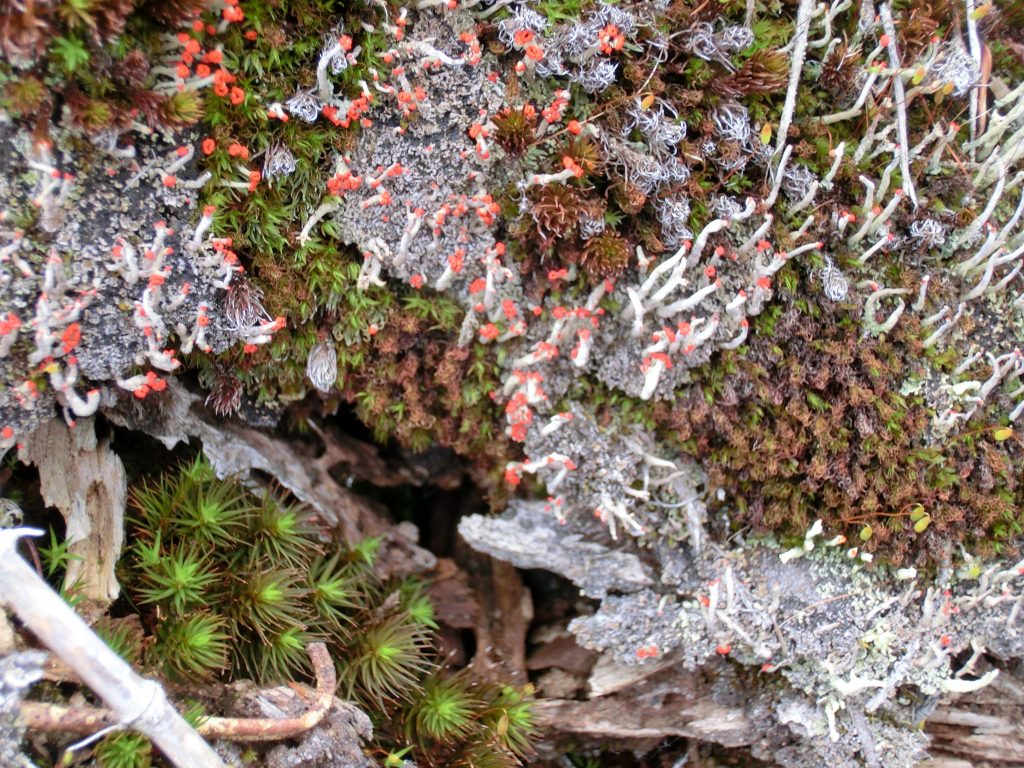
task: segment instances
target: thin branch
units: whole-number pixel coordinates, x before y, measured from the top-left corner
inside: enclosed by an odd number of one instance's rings
[[[776,157],[782,152],[788,137],[788,131],[796,105],[797,94],[801,73],[805,58],[810,26],[814,4],[813,0],[800,0],[798,8],[789,82],[787,93],[779,123],[777,143],[774,154]]]
[[[301,716],[278,719],[262,718],[210,718],[199,727],[200,732],[206,737],[245,741],[270,741],[293,737],[314,727],[320,723],[332,706],[337,681],[334,664],[324,643],[313,643],[306,649],[314,667],[317,683],[315,704]]]
[[[337,680],[334,664],[324,643],[313,643],[307,649],[316,677],[316,697],[312,707],[301,716],[285,718],[245,718],[213,717],[207,718],[195,728],[205,738],[239,741],[272,741],[292,738],[317,726],[331,708]],[[82,735],[89,735],[118,723],[117,715],[109,709],[84,706],[71,707],[25,700],[20,706],[20,720],[28,730],[71,733]]]
[[[40,641],[68,664],[110,707],[118,724],[135,729],[150,738],[172,764],[181,768],[224,768],[224,762],[170,704],[163,689],[157,682],[142,678],[122,659],[114,653],[17,553],[16,544],[21,536],[42,534],[36,529],[21,528],[0,530],[0,600],[12,610]]]

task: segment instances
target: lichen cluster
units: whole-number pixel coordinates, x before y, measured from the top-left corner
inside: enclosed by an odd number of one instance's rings
[[[722,454],[715,486],[759,498],[746,521],[767,530],[788,519],[797,528],[818,514],[837,527],[892,521],[910,499],[882,503],[855,475],[881,465],[905,466],[931,488],[965,472],[1006,482],[935,510],[936,532],[1004,542],[1016,533],[1006,513],[981,510],[1016,503],[1014,466],[955,436],[1018,416],[1020,362],[1014,350],[1018,191],[1019,66],[1002,37],[1012,36],[1012,10],[968,15],[966,46],[956,40],[957,24],[933,9],[860,15],[838,2],[826,10],[694,5],[645,2],[392,7],[380,2],[340,13],[314,2],[175,7],[182,25],[90,5],[91,16],[9,13],[8,92],[53,72],[52,40],[79,40],[92,58],[140,49],[152,60],[143,87],[197,99],[203,118],[174,161],[149,172],[158,195],[187,198],[192,222],[170,247],[187,255],[193,225],[220,251],[205,256],[228,295],[205,297],[208,315],[166,321],[164,335],[178,335],[217,413],[270,421],[291,404],[289,419],[348,401],[381,439],[393,437],[417,449],[441,443],[470,456],[498,482],[510,465],[541,460],[513,446],[572,403],[618,402],[614,417],[654,427],[654,441],[697,455],[722,436],[690,435],[686,425],[709,418],[679,411],[701,381],[704,398],[745,387],[753,414],[801,400],[830,415],[815,428],[835,434],[828,445],[800,440],[750,473]],[[857,424],[844,392],[768,393],[741,380],[752,335],[769,348],[781,313],[798,311],[813,338],[841,325],[850,344],[862,331],[890,348],[883,370],[872,370],[872,390],[899,401]],[[36,180],[44,218],[58,223],[103,167],[59,131],[85,132],[69,98],[69,112],[41,130],[61,137],[60,184]],[[63,366],[51,347],[31,349],[4,375],[16,390],[49,381],[59,401],[85,407],[102,396],[104,376]],[[11,198],[23,219],[9,235],[8,263],[17,270],[21,250],[47,252],[54,227],[25,213],[26,190]],[[106,161],[130,168],[143,124],[109,120],[100,143]],[[192,352],[190,324],[246,329],[250,344]],[[810,381],[835,362],[780,345],[783,354],[761,371],[804,368]],[[121,364],[119,379],[146,388],[176,362],[131,376],[130,363],[152,363],[162,344]],[[757,445],[764,430],[762,417],[750,414],[726,430],[734,445]],[[103,277],[99,303],[77,286],[84,318],[117,301],[147,304],[144,296],[115,298]],[[5,440],[12,444],[33,422],[16,412],[33,401],[25,392],[6,417]],[[837,490],[820,491],[815,478],[853,451]],[[42,322],[18,310],[3,325],[13,346],[18,327]],[[905,558],[905,542],[881,534],[869,544]],[[193,313],[204,301],[165,294],[164,302]],[[41,264],[23,261],[22,279],[46,283]],[[315,351],[327,362],[314,381],[305,376]],[[32,114],[8,103],[8,114],[27,129]],[[41,167],[42,150],[26,142],[23,157]],[[969,183],[956,166],[964,151],[974,173]],[[981,45],[992,54],[991,71],[977,65]],[[1019,450],[1015,436],[997,449],[1011,458]],[[170,289],[193,282],[173,267]],[[57,254],[77,241],[56,233]],[[84,58],[76,71],[98,78]],[[976,96],[984,76],[993,96]]]
[[[826,537],[818,520],[797,545],[786,550],[772,539],[745,539],[728,546],[705,540],[700,547],[660,545],[636,552],[581,539],[579,532],[561,527],[541,502],[515,502],[498,519],[475,515],[460,522],[460,534],[475,548],[523,568],[545,567],[569,579],[587,595],[601,600],[596,610],[573,619],[567,627],[578,643],[601,654],[590,684],[614,689],[628,678],[646,700],[666,699],[691,686],[690,669],[714,681],[709,698],[732,718],[746,718],[754,738],[752,756],[792,768],[810,768],[825,763],[852,768],[869,765],[897,768],[924,758],[927,740],[919,727],[946,694],[978,691],[1001,674],[982,659],[1012,660],[1023,652],[1017,622],[1023,599],[1021,562],[971,560],[933,575],[852,561],[842,536]],[[703,504],[696,502],[698,520],[704,517]]]
[[[377,436],[416,449],[449,446],[476,464],[497,508],[510,496],[537,497],[570,554],[547,561],[603,595],[616,580],[593,578],[612,538],[627,556],[657,554],[656,568],[635,578],[648,588],[683,570],[673,551],[710,580],[723,576],[714,543],[755,533],[775,535],[768,561],[800,561],[821,536],[829,551],[804,560],[856,574],[876,559],[901,570],[877,577],[952,586],[955,561],[1019,549],[1022,443],[1014,425],[1024,413],[1021,268],[1024,263],[1024,80],[1017,4],[850,2],[812,3],[569,0],[368,2],[338,6],[326,1],[174,3],[175,14],[146,19],[122,4],[63,1],[57,14],[17,4],[0,16],[5,119],[19,169],[3,186],[0,445],[10,447],[56,402],[72,420],[122,392],[157,395],[164,372],[193,370],[215,417],[297,425],[349,405]],[[875,740],[897,739],[894,765],[918,746],[905,716],[880,738],[865,717],[891,705],[886,697],[831,683],[807,660],[858,653],[845,633],[836,647],[771,661],[771,670],[826,703],[774,711],[778,721],[800,723],[822,762],[871,757]],[[769,640],[726,608],[722,619],[691,589],[608,602],[604,612],[631,621],[657,615],[657,648],[689,647],[693,665],[724,655],[747,667]],[[926,651],[938,624],[883,629],[858,614],[849,617],[861,641],[901,652],[854,655],[890,695],[905,679],[930,696],[966,638]],[[168,560],[156,557],[170,542],[151,534],[132,553],[148,599],[179,613],[160,567],[194,568],[187,545]],[[248,594],[245,611],[212,618],[211,631],[273,637],[280,622]],[[106,168],[146,220],[145,235],[116,234],[125,199],[92,201]],[[132,331],[116,364],[97,369],[103,327]],[[290,668],[287,658],[241,655],[229,667],[250,676]],[[615,645],[595,617],[586,642],[601,649]],[[249,586],[300,589],[259,569]],[[172,646],[184,632],[171,621],[151,630]],[[195,127],[170,141],[142,133],[170,133],[186,121]],[[741,544],[721,557],[758,558]],[[38,93],[48,78],[61,83],[51,96]],[[931,676],[907,672],[922,656]],[[966,600],[992,598],[988,583]],[[855,713],[837,726],[841,704]],[[208,542],[231,553],[230,538]],[[1010,581],[1001,564],[989,576]]]

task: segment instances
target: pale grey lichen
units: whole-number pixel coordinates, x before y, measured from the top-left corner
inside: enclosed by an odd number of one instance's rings
[[[33,763],[21,750],[21,743],[25,727],[21,724],[19,705],[29,688],[43,677],[43,666],[46,660],[46,654],[39,651],[14,652],[0,658],[0,765],[10,768],[33,768]]]
[[[576,584],[585,595],[599,598],[612,591],[634,591],[652,585],[654,581],[649,570],[637,556],[587,539],[578,525],[559,525],[543,502],[517,502],[512,503],[500,518],[470,515],[459,522],[459,535],[474,548],[523,569],[543,569],[558,573]]]
[[[112,402],[118,389],[147,393],[154,378],[178,367],[175,354],[197,348],[217,353],[242,340],[269,341],[266,314],[255,326],[238,327],[228,321],[223,310],[231,285],[243,284],[236,257],[207,235],[211,216],[198,217],[194,186],[205,184],[209,177],[198,173],[191,148],[182,155],[177,142],[159,135],[137,137],[132,154],[79,155],[72,132],[55,125],[51,130],[53,145],[42,149],[10,123],[0,122],[0,164],[9,170],[0,190],[0,209],[9,219],[39,209],[40,226],[24,233],[0,227],[0,300],[7,338],[0,340],[0,383],[0,453],[61,406],[69,420],[94,413],[101,401]],[[178,141],[196,139],[178,135]]]
[[[744,705],[751,715],[771,709],[770,727],[784,726],[800,745],[771,755],[787,766],[816,766],[826,758],[838,767],[871,765],[892,768],[908,765],[921,755],[927,740],[916,727],[947,691],[969,690],[985,683],[954,675],[953,659],[969,643],[1002,658],[1018,658],[1024,650],[1024,634],[1015,626],[1024,591],[1020,565],[994,564],[979,573],[965,570],[958,576],[945,569],[934,580],[900,573],[901,580],[886,568],[869,568],[851,557],[843,545],[821,541],[798,558],[781,558],[779,547],[768,541],[726,551],[713,544],[696,562],[686,548],[659,552],[663,569],[674,556],[701,574],[701,581],[664,582],[658,587],[629,586],[625,594],[607,596],[593,615],[576,618],[569,627],[582,646],[610,654],[620,665],[672,662],[690,670],[718,664],[721,659],[760,671],[757,687],[749,688]],[[577,580],[590,568],[579,560],[571,566]]]

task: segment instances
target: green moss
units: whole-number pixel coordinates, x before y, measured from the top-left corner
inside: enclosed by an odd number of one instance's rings
[[[533,729],[527,691],[481,683],[464,671],[453,675],[441,670],[433,630],[438,627],[423,582],[415,580],[380,581],[372,572],[376,539],[349,548],[337,541],[326,544],[308,524],[308,512],[271,494],[252,496],[237,479],[218,480],[207,463],[201,459],[132,492],[131,549],[120,565],[120,577],[129,601],[140,608],[146,639],[140,644],[109,630],[108,634],[131,653],[144,646],[143,664],[164,677],[182,682],[249,677],[266,684],[310,676],[306,648],[313,641],[325,641],[337,666],[342,693],[356,702],[375,719],[375,748],[390,751],[412,747],[411,755],[424,766],[452,765],[464,755],[479,752],[508,761],[529,751]],[[111,765],[148,765],[116,760],[149,760],[146,744],[113,740],[101,747]],[[205,506],[203,500],[216,500],[205,519],[216,518],[216,535],[197,536],[196,510]],[[192,509],[181,506],[192,499]]]
[[[95,752],[96,764],[101,768],[149,768],[153,763],[152,745],[146,737],[136,733],[122,732],[106,736],[97,746]]]

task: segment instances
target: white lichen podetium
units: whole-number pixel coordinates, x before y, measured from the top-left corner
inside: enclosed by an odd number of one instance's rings
[[[171,331],[164,313],[176,311],[189,301],[192,287],[191,282],[183,281],[172,291],[168,292],[168,282],[174,275],[171,259],[175,249],[167,243],[175,233],[163,222],[155,223],[153,239],[146,246],[136,247],[123,237],[117,238],[105,267],[113,274],[120,276],[130,288],[142,284],[141,296],[134,303],[133,323],[143,334],[146,345],[135,362],[166,373],[176,371],[181,364],[171,343]],[[203,274],[212,288],[230,292],[233,278],[243,271],[237,256],[231,249],[231,239],[211,237],[210,231],[216,208],[207,205],[190,238],[183,241],[182,251]],[[189,324],[179,321],[172,323],[180,353],[187,354],[196,349],[209,352],[213,349],[207,338],[212,320],[208,303],[200,301],[195,306],[194,320]],[[237,335],[245,345],[252,347],[268,343],[285,322],[283,318],[272,319],[260,306],[260,311],[242,323],[234,323],[227,330]],[[164,383],[155,372],[115,380],[118,386],[142,399],[151,391],[162,391]]]
[[[51,234],[58,231],[64,222],[66,205],[74,184],[74,176],[57,168],[48,142],[38,142],[33,145],[34,152],[29,158],[29,167],[38,172],[40,177],[32,202],[39,210],[40,224],[44,231]]]
[[[780,561],[784,563],[802,557],[807,553],[815,550],[815,539],[823,535],[824,527],[821,519],[817,519],[805,533],[802,545],[787,550],[779,555]],[[835,547],[840,546],[846,543],[846,536],[839,534],[823,542],[823,546],[828,547]]]
[[[905,310],[905,301],[901,298],[897,298],[897,305],[884,320],[880,321],[876,318],[882,299],[893,296],[897,297],[910,293],[905,289],[899,289],[885,288],[872,281],[867,281],[867,285],[862,287],[869,287],[872,292],[864,302],[863,319],[864,335],[876,336],[887,333],[893,329]]]
[[[793,259],[825,247],[822,241],[804,242],[787,251],[777,249],[766,239],[776,218],[768,212],[762,221],[751,222],[757,209],[755,199],[747,198],[742,206],[732,198],[722,198],[717,209],[724,214],[707,222],[693,239],[683,241],[675,252],[657,264],[647,263],[637,279],[623,279],[614,291],[621,307],[612,327],[636,346],[635,360],[642,378],[633,395],[645,400],[668,395],[689,366],[703,362],[714,348],[738,348],[747,338],[750,324],[748,318],[761,312],[771,293],[773,276]],[[833,269],[829,286],[836,298],[844,295],[842,275]],[[737,247],[722,242],[724,233],[736,232]],[[595,353],[605,356],[618,350],[604,346]],[[713,236],[721,242],[713,248],[709,245]],[[805,233],[797,231],[795,241]]]
[[[508,463],[504,479],[511,487],[518,486],[526,474],[534,474],[543,482],[549,496],[545,509],[555,515],[561,524],[588,525],[588,518],[601,523],[614,541],[624,532],[632,537],[643,537],[652,532],[643,520],[658,520],[663,509],[682,508],[692,526],[691,539],[699,547],[703,539],[702,514],[691,513],[690,506],[700,497],[692,487],[694,475],[688,467],[657,455],[657,449],[640,430],[629,430],[624,434],[617,430],[600,427],[582,404],[573,404],[571,410],[554,414],[545,422],[529,420],[526,429],[525,452],[529,458],[525,461]],[[513,397],[509,405],[514,407],[518,400]]]
[[[97,279],[90,287],[74,289],[66,280],[64,262],[55,249],[51,249],[46,261],[41,292],[37,300],[35,316],[30,323],[35,347],[28,357],[29,366],[39,365],[48,377],[69,426],[74,426],[75,418],[94,415],[99,405],[100,393],[98,389],[90,389],[82,397],[75,387],[79,374],[77,357],[72,353],[81,340],[81,326],[79,322],[82,312],[95,298],[99,284]],[[34,409],[36,388],[30,379],[26,379],[26,395],[22,400],[22,408]],[[73,298],[69,294],[73,289],[76,294]]]
[[[1024,154],[1024,83],[1002,88],[990,106],[980,110],[987,88],[980,88],[983,52],[973,0],[965,0],[960,25],[946,42],[935,39],[910,60],[898,34],[907,14],[886,1],[861,4],[858,26],[850,45],[860,44],[865,52],[858,95],[852,108],[821,118],[826,125],[856,118],[870,107],[873,113],[852,147],[852,166],[866,169],[859,178],[864,188],[863,200],[854,210],[832,213],[835,235],[845,240],[861,271],[860,287],[870,289],[863,301],[864,334],[876,336],[893,330],[907,311],[917,315],[924,330],[921,341],[925,349],[960,341],[969,320],[984,328],[996,317],[1017,316],[1024,303],[1020,277],[1024,272],[1024,195],[1020,194],[1024,173],[1018,166]],[[881,280],[885,254],[900,254],[906,245],[931,254],[957,282],[960,296],[940,307],[927,289],[941,274],[933,268],[921,281],[909,309],[901,297],[908,290],[884,287]],[[957,157],[960,171],[972,188],[964,199],[979,211],[967,224],[955,229],[939,218],[917,187],[928,177],[940,173],[949,157]],[[985,412],[975,400],[977,389],[965,368],[931,392],[939,394],[933,405],[937,435],[962,426],[973,416]],[[944,98],[968,100],[971,139],[959,143],[960,124],[941,120],[911,137],[909,109],[932,93]],[[1024,412],[1023,389],[1006,385],[1010,415],[1017,420]],[[821,186],[829,187],[844,161],[845,144],[834,153],[832,165]],[[826,54],[839,44],[838,37],[828,41],[832,24],[827,22],[824,36],[807,47],[812,53],[824,44]],[[775,194],[790,156],[780,135]],[[866,163],[876,158],[888,158],[879,175],[871,175]],[[1015,351],[1005,347],[984,352],[1001,360]],[[913,170],[914,162],[925,165],[925,175]],[[895,299],[888,309],[880,308]]]
[[[814,8],[814,0],[800,0],[797,12],[797,16],[792,44],[791,65],[786,97],[779,123],[778,137],[774,155],[779,156],[784,151],[788,137],[788,131],[795,110],[800,79],[803,66],[806,55],[812,12]],[[781,175],[783,169],[781,161],[775,172]]]

